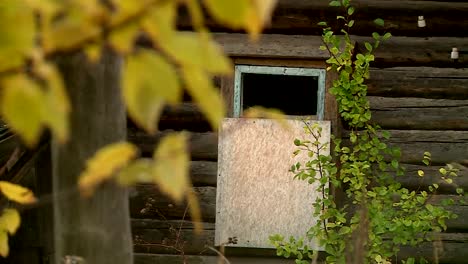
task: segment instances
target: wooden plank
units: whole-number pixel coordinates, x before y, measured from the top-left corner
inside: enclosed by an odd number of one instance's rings
[[[453,47],[464,47],[468,46],[468,39],[464,38],[448,37],[430,37],[426,38],[410,37],[394,37],[382,43],[375,53],[376,61],[372,64],[376,67],[419,66],[446,67],[453,68],[458,67],[462,68],[468,66],[468,56],[460,55],[460,59],[456,63],[450,59],[450,53]],[[233,57],[268,58],[296,59],[313,60],[324,60],[329,57],[328,52],[319,50],[322,41],[320,36],[268,34],[263,34],[258,42],[252,43],[246,34],[238,33],[214,33],[214,37],[223,48],[227,54]],[[356,41],[360,50],[365,50],[364,45],[365,42],[374,42],[371,37],[351,36],[354,41]]]
[[[461,36],[467,36],[463,26],[468,23],[466,16],[468,4],[460,2],[418,1],[399,1],[396,5],[392,1],[370,0],[354,0],[351,4],[357,8],[352,18],[359,22],[354,25],[352,29],[353,34],[362,35],[370,35],[374,32],[383,31],[373,21],[377,16],[385,20],[386,29],[395,35],[406,36]],[[330,26],[337,31],[343,25],[335,19],[337,15],[344,15],[342,8],[330,7],[327,0],[314,1],[304,0],[280,0],[273,15],[272,21],[265,31],[278,34],[291,34],[318,35],[322,34],[322,28],[316,24],[322,21],[328,21]],[[179,28],[186,29],[192,29],[189,14],[182,14],[178,21]],[[208,17],[206,24],[214,31],[230,31],[226,28]],[[426,23],[426,28],[419,28],[417,22],[420,15],[425,15]]]
[[[423,67],[397,67],[399,68],[377,69],[371,69],[370,78],[367,82],[368,88],[368,94],[372,96],[399,97],[416,97],[448,99],[459,99],[468,98],[468,71],[465,69],[451,69]]]
[[[226,109],[226,117],[233,117],[234,105],[234,77],[233,75],[231,76],[226,76],[221,79],[221,94],[224,100]]]
[[[217,182],[217,162],[211,161],[191,161],[190,166],[190,175],[194,186],[216,186]]]
[[[391,135],[390,139],[386,141],[389,147],[397,147],[401,149],[401,155],[400,162],[410,164],[423,165],[422,160],[425,151],[432,153],[432,164],[444,164],[454,162],[459,162],[468,159],[468,152],[465,150],[468,149],[468,131],[446,131],[404,130],[389,130]],[[350,144],[346,139],[349,134],[345,130],[342,135],[345,139],[344,144]]]
[[[84,167],[87,160],[100,148],[110,143],[125,140],[127,129],[125,107],[121,99],[120,74],[122,59],[109,51],[104,51],[100,62],[93,64],[88,61],[84,53],[72,54],[59,58],[59,63],[73,108],[70,117],[70,137],[67,143],[62,145],[55,141],[52,146],[52,163],[54,195],[54,211],[55,263],[62,263],[64,257],[71,255],[80,256],[88,263],[96,263],[105,264],[116,263],[129,264],[133,263],[131,233],[127,190],[112,183],[108,183],[101,187],[91,198],[83,199],[77,190],[77,180]]]
[[[189,143],[191,156],[193,160],[217,160],[217,134],[213,132],[209,132],[199,133],[195,132],[190,134]],[[140,130],[128,130],[128,140],[138,146],[144,155],[152,155],[157,144],[161,138],[174,131],[167,130],[159,132],[155,135],[150,135]]]
[[[426,190],[431,184],[435,183],[439,184],[439,192],[448,193],[455,193],[458,187],[468,190],[468,169],[463,168],[457,173],[458,177],[453,177],[453,184],[449,184],[442,180],[439,171],[439,169],[444,166],[431,166],[408,164],[401,164],[405,169],[405,176],[400,176],[395,178],[405,187],[411,190]],[[425,173],[424,177],[418,177],[418,171],[422,169]]]
[[[133,218],[171,219],[182,220],[187,207],[186,202],[180,204],[176,204],[166,196],[159,192],[155,185],[142,184],[136,186],[134,195],[130,199],[130,211]],[[193,188],[198,197],[203,221],[208,222],[214,222],[216,214],[216,188],[208,186],[206,187],[195,187]],[[189,219],[188,214],[185,219]]]
[[[277,34],[263,34],[257,42],[252,42],[246,34],[236,33],[213,33],[214,37],[217,42],[221,44],[226,53],[233,57],[282,58],[294,58],[307,59],[324,60],[329,57],[328,51],[319,50],[318,47],[323,44],[320,36],[285,35]]]
[[[188,221],[163,221],[165,220],[132,219],[132,230],[134,245],[134,252],[143,253],[174,254],[181,254],[179,253],[198,255],[196,254],[215,255],[216,253],[207,249],[206,246],[213,246],[214,238],[214,223],[203,223],[203,230],[200,234],[196,234],[193,229],[193,224]]]
[[[391,129],[412,129],[435,130],[468,130],[468,100],[424,99],[426,98],[393,98],[368,96],[372,112],[372,120],[384,128]]]
[[[206,256],[188,255],[184,256],[172,255],[166,255],[146,254],[138,253],[134,255],[135,260],[135,264],[183,264],[187,263],[194,264],[218,264],[219,258],[215,256]],[[276,258],[272,257],[264,258],[266,257],[228,257],[229,263],[234,264],[293,264],[295,260],[289,259],[290,260],[277,257]],[[321,264],[320,262],[317,264]]]

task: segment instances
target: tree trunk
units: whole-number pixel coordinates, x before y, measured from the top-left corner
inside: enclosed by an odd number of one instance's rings
[[[79,174],[83,171],[87,159],[93,155],[98,149],[110,143],[126,140],[126,117],[125,108],[120,95],[120,74],[122,59],[111,52],[104,52],[103,57],[99,63],[91,64],[82,53],[65,56],[59,60],[60,71],[62,71],[72,105],[71,122],[71,136],[68,142],[63,145],[53,142],[52,153],[54,200],[54,219],[55,263],[120,264],[129,264],[133,263],[129,208],[127,191],[111,183],[107,183],[103,186],[90,198],[82,198],[77,190],[77,182]],[[64,262],[64,259],[77,260],[77,262]]]

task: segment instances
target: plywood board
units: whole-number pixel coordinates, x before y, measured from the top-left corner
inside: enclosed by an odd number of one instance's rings
[[[270,248],[274,247],[269,243],[269,235],[280,234],[286,236],[303,237],[315,221],[312,215],[312,204],[316,197],[322,194],[315,191],[316,187],[304,181],[294,180],[289,168],[298,161],[303,164],[309,159],[306,152],[294,157],[292,153],[298,148],[293,144],[295,138],[312,140],[310,134],[305,133],[303,120],[287,120],[287,128],[276,120],[229,118],[224,120],[219,136],[218,166],[215,244],[219,245],[228,241],[229,237],[238,237],[237,247]],[[322,129],[321,143],[329,146],[330,138],[330,121],[312,121],[318,122]],[[322,154],[329,155],[329,147],[326,147]],[[309,244],[316,248],[313,241]]]

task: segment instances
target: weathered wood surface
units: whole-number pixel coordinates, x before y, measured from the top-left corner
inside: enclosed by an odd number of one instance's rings
[[[432,159],[435,164],[441,164],[468,159],[468,154],[467,150],[468,144],[468,131],[435,131],[415,130],[405,131],[391,130],[393,135],[389,142],[389,146],[396,147],[400,147],[402,151],[402,156],[399,162],[413,164],[421,164],[424,152],[428,151],[432,153]],[[205,159],[215,161],[217,158],[217,143],[218,139],[216,134],[212,132],[204,133],[191,133],[191,154],[193,159]],[[129,137],[131,141],[137,144],[143,152],[150,153],[159,137],[150,136],[143,133],[137,133]],[[195,166],[192,171],[195,176]],[[212,183],[215,181],[206,179]],[[215,167],[211,167],[212,172]]]
[[[468,191],[468,168],[463,168],[458,172],[458,176],[453,178],[453,183],[449,184],[441,178],[441,174],[439,173],[439,169],[445,166],[431,166],[408,164],[401,164],[405,169],[405,176],[401,176],[394,178],[397,180],[405,187],[412,190],[416,190],[419,189],[424,190],[434,183],[439,184],[439,192],[448,193],[455,193],[457,188],[463,188]],[[419,177],[418,174],[419,169],[425,171],[424,177]]]
[[[401,149],[401,158],[398,160],[403,163],[419,165],[423,165],[422,160],[425,152],[427,151],[431,153],[432,157],[432,163],[436,165],[462,161],[468,158],[468,131],[456,131],[444,130],[440,131],[418,130],[387,130],[390,132],[391,136],[389,140],[385,140],[389,147],[397,147]],[[348,131],[343,131],[342,135],[344,139],[344,144],[350,144],[346,137],[350,136]]]
[[[209,223],[204,223],[205,229],[202,234],[198,236],[193,233],[193,226],[190,222],[180,221],[164,221],[144,219],[140,220],[133,218],[132,223],[133,228],[136,253],[171,254],[178,255],[182,252],[171,252],[170,248],[173,244],[176,237],[176,232],[180,231],[180,241],[185,241],[184,254],[189,255],[199,255],[201,251],[203,255],[215,255],[215,253],[206,249],[207,246],[213,247],[214,239],[214,225]],[[468,234],[464,233],[441,233],[439,237],[440,239],[440,245],[444,250],[439,253],[440,263],[466,263],[461,261],[466,252],[462,250],[465,243],[468,243]],[[399,258],[413,256],[422,256],[431,259],[434,246],[430,243],[425,243],[415,248],[403,247],[402,251],[399,255]],[[232,259],[229,255],[234,256],[244,255],[245,256],[251,256],[258,253],[229,248],[228,252],[228,259]],[[170,227],[174,228],[174,231],[169,231]],[[271,255],[272,251],[265,255]]]
[[[219,258],[215,256],[206,256],[192,255],[180,256],[181,255],[146,254],[138,253],[134,255],[135,264],[183,264],[187,263],[192,264],[219,264]],[[229,263],[234,264],[293,264],[294,260],[290,259],[286,259],[277,257],[276,258],[272,257],[228,257]]]
[[[367,82],[368,88],[368,94],[372,96],[399,97],[418,97],[440,99],[464,99],[468,98],[468,69],[461,69],[421,67],[396,67],[398,68],[378,69],[371,69],[370,78]]]
[[[372,112],[372,120],[384,128],[391,129],[412,129],[435,130],[468,130],[468,100],[429,99],[421,98],[395,98],[368,96]]]
[[[144,219],[159,219],[182,220],[185,212],[186,207],[185,203],[179,205],[175,204],[168,198],[160,193],[157,189],[158,188],[151,185],[138,185],[136,188],[135,194],[130,200],[131,213],[133,218]],[[213,223],[216,216],[216,187],[195,187],[194,189],[198,196],[200,202],[202,217],[203,221]],[[457,230],[468,230],[468,223],[464,220],[468,218],[468,206],[462,205],[456,205],[448,207],[460,216],[459,218],[449,221],[448,225],[450,229]],[[444,198],[453,198],[457,199],[458,196],[454,195],[439,195],[432,199],[436,202]],[[187,215],[185,219],[189,219]]]
[[[392,137],[388,140],[389,146],[401,147],[402,156],[400,162],[421,165],[424,152],[427,151],[431,153],[432,157],[432,162],[435,164],[442,164],[460,161],[468,159],[468,131],[435,131],[413,130],[390,130]]]
[[[459,47],[461,50],[468,45],[468,39],[464,38],[448,37],[430,37],[426,38],[410,37],[394,37],[382,43],[375,53],[375,62],[372,64],[376,67],[388,67],[407,66],[411,67],[420,66],[445,67],[449,68],[464,67],[468,66],[468,55],[461,54],[457,64],[450,59],[450,53],[453,47]],[[263,34],[258,42],[252,43],[246,34],[238,33],[214,33],[214,37],[218,43],[222,46],[226,53],[233,57],[277,58],[290,59],[315,60],[323,60],[329,57],[328,52],[319,50],[322,41],[320,35],[313,36],[301,35]],[[357,42],[358,49],[365,51],[364,42],[374,42],[371,37],[351,36],[353,40]]]
[[[134,251],[139,253],[180,254],[182,250],[186,254],[191,254],[195,255],[199,254],[210,255],[215,255],[216,253],[210,250],[207,250],[206,246],[213,246],[214,238],[214,223],[203,223],[203,230],[201,234],[195,234],[193,224],[189,221],[179,221],[175,220],[171,221],[143,219],[132,219],[132,230],[134,245]]]
[[[187,207],[186,203],[176,204],[169,198],[159,192],[156,186],[146,184],[136,185],[134,196],[130,198],[130,210],[133,218],[173,219],[181,220],[183,217]],[[206,186],[208,187],[195,187],[193,188],[199,200],[203,221],[208,222],[214,222],[216,214],[216,187]],[[189,219],[189,215],[187,214],[186,218]]]
[[[196,133],[190,133],[189,144],[189,150],[191,154],[192,160],[217,160],[217,134],[213,132],[208,132],[200,133],[194,132]],[[152,154],[157,144],[161,138],[174,131],[168,130],[160,132],[155,135],[150,135],[142,131],[138,130],[128,130],[128,140],[133,143],[139,146],[140,149],[144,155]]]
[[[119,57],[109,52],[104,52],[101,61],[96,64],[92,64],[87,61],[85,54],[77,54],[61,57],[59,63],[73,108],[70,118],[70,129],[71,135],[69,141],[63,145],[53,142],[52,149],[52,156],[54,200],[54,211],[55,263],[62,263],[65,256],[80,256],[88,263],[112,264],[116,263],[129,264],[133,263],[129,211],[127,190],[110,183],[103,186],[89,199],[82,198],[77,190],[77,180],[84,167],[86,162],[99,148],[111,143],[126,139],[127,128],[125,108],[120,95],[120,72],[122,61]]]
[[[377,17],[384,18],[387,29],[395,35],[406,36],[466,36],[463,25],[468,23],[466,16],[468,8],[468,3],[432,1],[414,1],[410,0],[400,1],[396,4],[391,1],[367,0],[355,0],[352,4],[357,8],[354,17],[357,22],[352,29],[353,34],[362,35],[369,35],[373,32],[383,30],[372,22]],[[280,0],[278,5],[273,15],[272,24],[265,31],[274,33],[305,34],[320,35],[323,29],[316,24],[321,21],[328,21],[330,26],[336,28],[340,23],[335,20],[336,15],[343,15],[343,9],[329,6],[327,0],[310,1],[306,0]],[[190,29],[191,25],[190,17],[184,14],[178,21],[179,28]],[[207,19],[208,26],[214,31],[227,31],[226,27],[218,24],[211,19]],[[427,27],[418,29],[417,20],[419,15],[425,15]]]

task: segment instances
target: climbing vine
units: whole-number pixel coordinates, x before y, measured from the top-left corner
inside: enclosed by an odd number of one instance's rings
[[[307,233],[305,238],[290,238],[287,242],[282,235],[271,235],[270,240],[277,249],[277,255],[287,257],[294,256],[297,263],[310,263],[310,259],[316,260],[318,256],[317,248],[326,252],[325,263],[389,263],[393,259],[398,259],[398,253],[402,245],[415,246],[424,241],[431,241],[435,239],[434,234],[446,230],[446,220],[456,218],[455,214],[442,207],[454,203],[450,198],[435,205],[435,195],[439,187],[436,183],[423,189],[413,190],[402,187],[396,178],[405,174],[404,169],[398,161],[401,155],[399,148],[391,148],[385,143],[390,137],[390,133],[371,122],[371,114],[365,81],[369,76],[370,63],[374,61],[373,53],[381,43],[391,37],[390,33],[383,34],[373,33],[374,43],[365,42],[365,52],[357,52],[349,33],[355,22],[352,18],[355,8],[350,4],[350,0],[330,1],[330,6],[341,6],[345,15],[336,17],[345,24],[339,36],[324,21],[319,24],[323,26],[323,44],[320,48],[330,53],[327,70],[336,72],[338,76],[330,90],[336,99],[340,116],[345,123],[346,135],[344,139],[333,139],[333,156],[323,155],[324,148],[329,147],[320,142],[322,131],[319,125],[304,122],[306,131],[310,134],[310,138],[306,140],[295,139],[294,143],[298,148],[294,155],[306,151],[311,159],[303,164],[298,162],[291,167],[295,178],[308,181],[322,196],[315,200],[313,215],[317,220]],[[441,179],[450,184],[457,175],[457,170],[452,165],[440,169]],[[344,190],[344,204],[337,204],[335,190]],[[429,166],[431,158],[430,153],[426,152],[422,162]],[[376,18],[375,23],[383,27],[384,21]],[[464,190],[457,187],[457,193],[463,196]],[[420,170],[416,177],[424,177],[424,171]],[[414,259],[403,260],[403,263],[414,263]]]

